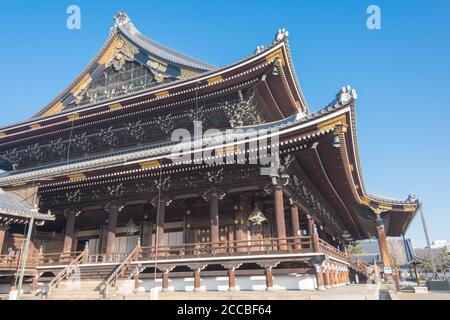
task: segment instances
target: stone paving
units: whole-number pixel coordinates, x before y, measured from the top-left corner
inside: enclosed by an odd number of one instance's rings
[[[391,294],[393,300],[450,300],[450,291],[430,291],[427,293],[418,293],[406,292],[402,292],[395,294],[396,293]]]
[[[306,291],[259,291],[247,292],[243,291],[237,292],[166,292],[160,294],[160,300],[378,300],[380,287],[376,285],[371,285],[362,284],[358,285],[350,285],[333,288],[322,291]]]

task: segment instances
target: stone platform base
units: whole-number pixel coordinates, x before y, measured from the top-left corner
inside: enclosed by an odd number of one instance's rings
[[[428,281],[427,282],[427,286],[428,290],[450,290],[450,284],[449,280],[430,280]]]

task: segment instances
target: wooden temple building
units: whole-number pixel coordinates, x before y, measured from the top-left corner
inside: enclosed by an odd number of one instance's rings
[[[359,157],[355,119],[356,90],[343,87],[328,105],[315,112],[309,109],[295,72],[285,30],[279,30],[269,47],[259,46],[252,55],[233,64],[220,68],[179,53],[148,38],[139,32],[125,13],[118,13],[105,45],[75,80],[47,106],[29,120],[0,128],[0,268],[1,289],[15,287],[21,264],[26,263],[25,282],[32,291],[54,292],[77,271],[79,278],[98,281],[99,294],[125,280],[133,281],[135,290],[160,289],[182,291],[217,290],[323,289],[355,281],[356,273],[362,279],[368,266],[347,253],[347,245],[359,239],[378,238],[384,266],[390,265],[385,236],[400,236],[405,233],[417,210],[417,203],[410,199],[403,201],[369,195],[364,185]],[[195,145],[195,128],[200,124],[204,130],[215,128],[215,134],[205,136]],[[193,141],[174,141],[171,134],[177,129],[194,135]],[[21,255],[27,228],[32,228],[30,247],[26,258]],[[274,160],[269,166],[253,159],[264,151]],[[188,155],[181,162],[172,154],[181,149]],[[234,139],[225,141],[220,132],[226,130]]]

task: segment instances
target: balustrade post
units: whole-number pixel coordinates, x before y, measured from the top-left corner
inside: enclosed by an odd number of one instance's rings
[[[134,292],[137,293],[139,289],[140,281],[139,277],[139,273],[135,273],[133,279],[134,277]]]
[[[42,245],[41,245],[38,252],[37,263],[38,266],[43,264],[44,262],[43,249]]]
[[[320,241],[319,236],[317,231],[317,227],[314,223],[313,226],[313,231],[311,239],[312,240],[313,250],[314,252],[319,253],[320,251]]]
[[[86,241],[85,244],[84,252],[82,260],[83,262],[83,264],[87,264],[89,259],[89,242]]]

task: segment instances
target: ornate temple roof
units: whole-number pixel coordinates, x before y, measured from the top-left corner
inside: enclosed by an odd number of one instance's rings
[[[111,29],[108,39],[98,53],[79,75],[65,90],[32,118],[52,115],[61,111],[112,99],[153,88],[168,82],[190,78],[209,71],[216,70],[215,66],[178,52],[144,36],[134,25],[126,14],[122,12],[114,17],[115,23]],[[141,71],[142,76],[146,75],[147,81],[141,80],[140,86],[135,83],[121,81],[109,88],[99,87],[96,93],[88,92],[102,80],[103,73],[112,68],[122,76],[126,72],[122,72],[125,63],[135,62],[133,72]],[[101,94],[108,90],[112,91],[100,98],[92,96]]]
[[[354,225],[352,233],[358,238],[363,238],[372,233],[374,212],[381,213],[389,213],[390,221],[396,221],[388,226],[388,235],[396,236],[405,232],[417,209],[417,204],[408,200],[398,200],[371,195],[367,193],[362,179],[354,118],[354,103],[357,96],[355,91],[348,87],[343,87],[331,103],[314,113],[305,114],[300,112],[284,119],[247,128],[254,129],[255,134],[260,129],[267,130],[280,136],[281,145],[288,150],[294,150],[293,146],[306,144],[321,140],[321,151],[314,156],[315,148],[307,147],[296,155],[311,176],[328,182],[316,181],[318,185],[323,184],[322,192],[332,194],[331,198],[338,198],[341,203],[335,203],[336,208],[342,205],[340,210],[348,225]],[[168,157],[174,147],[181,147],[182,142],[135,147],[126,151],[115,151],[62,164],[58,164],[30,169],[18,170],[0,175],[0,186],[5,186],[24,181],[31,181],[44,177],[59,177],[84,172],[88,177],[84,176],[79,182],[88,182],[100,177],[107,180],[121,174],[115,170],[130,174],[141,174],[149,170],[157,170],[158,166],[147,169],[139,169],[139,163],[154,161]],[[337,148],[328,142],[337,126],[343,124],[348,127],[345,141]],[[204,141],[211,149],[223,143],[223,135],[215,137],[211,135]],[[77,182],[72,180],[49,182],[46,186],[63,187]],[[249,137],[246,133],[235,132],[235,140],[239,141],[241,135]],[[102,170],[114,170],[113,175],[103,175]],[[163,168],[168,171],[177,164],[173,163]],[[341,186],[338,191],[336,186]]]
[[[272,82],[271,85],[279,86],[274,90],[287,90],[279,93],[277,98],[286,100],[280,106],[282,110],[277,110],[283,118],[292,114],[292,110],[301,110],[305,113],[309,113],[309,109],[296,74],[288,42],[288,32],[284,29],[279,29],[274,39],[268,47],[258,46],[254,53],[236,62],[219,68],[179,53],[143,36],[134,26],[126,14],[120,13],[115,19],[115,24],[105,45],[74,81],[55,99],[31,119],[0,127],[0,142],[18,135],[32,133],[36,134],[56,125],[75,123],[82,118],[95,117],[100,113],[116,111],[116,106],[123,108],[133,107],[135,109],[145,103],[163,100],[176,96],[185,98],[197,94],[197,90],[219,89],[237,82],[262,68],[280,63],[278,68],[282,73],[283,82]],[[148,76],[157,80],[150,83],[146,83],[140,88],[126,88],[125,92],[109,94],[105,99],[95,98],[100,89],[93,93],[92,86],[103,79],[99,76],[110,68],[122,68],[123,64],[131,62],[141,65]],[[117,86],[113,90],[125,91]],[[139,104],[135,103],[136,99],[142,100]]]

